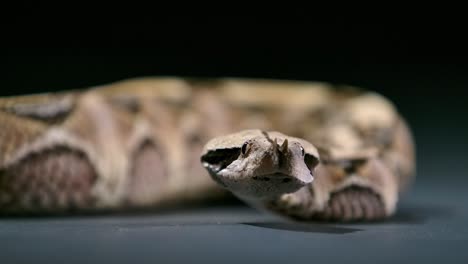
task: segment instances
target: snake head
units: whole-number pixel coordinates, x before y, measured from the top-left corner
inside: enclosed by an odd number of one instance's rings
[[[240,132],[218,137],[211,140],[206,144],[201,159],[202,164],[216,182],[242,198],[272,198],[287,193],[291,193],[312,182],[314,169],[319,161],[317,149],[305,140],[287,136],[278,132],[266,132],[259,130],[245,130]]]

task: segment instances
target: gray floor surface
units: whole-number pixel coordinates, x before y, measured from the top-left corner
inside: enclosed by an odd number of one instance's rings
[[[390,220],[382,223],[362,224],[331,224],[317,223],[305,224],[289,222],[242,206],[230,206],[182,210],[154,214],[115,216],[117,215],[78,217],[27,218],[14,218],[0,219],[0,263],[216,263],[345,263],[398,263],[402,262],[421,263],[468,263],[468,193],[466,187],[458,184],[448,185],[426,184],[417,186],[402,200],[398,213]]]

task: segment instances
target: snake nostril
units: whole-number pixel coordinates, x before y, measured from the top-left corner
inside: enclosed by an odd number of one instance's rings
[[[361,159],[358,159],[354,160],[345,160],[340,162],[340,164],[345,173],[348,175],[355,173],[366,161],[366,160]]]
[[[281,181],[284,183],[292,182],[291,181],[291,179],[289,178],[285,178]]]
[[[348,166],[344,166],[343,169],[345,172],[345,173],[349,175],[355,173],[356,171],[356,167],[354,165],[350,165]]]
[[[253,180],[266,181],[270,181],[270,178],[268,177],[264,177],[266,176],[262,177],[254,176],[252,178]]]

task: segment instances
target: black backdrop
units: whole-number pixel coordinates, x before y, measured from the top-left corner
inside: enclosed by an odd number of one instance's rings
[[[2,52],[0,78],[0,96],[72,89],[102,84],[132,77],[165,75],[211,77],[231,76],[285,79],[313,80],[354,85],[378,91],[391,99],[399,108],[413,129],[417,144],[419,183],[437,183],[443,188],[446,182],[466,184],[468,128],[466,115],[468,111],[467,100],[468,71],[466,41],[462,39],[464,29],[450,25],[429,24],[392,26],[384,24],[351,24],[347,23],[327,24],[312,23],[305,16],[291,20],[280,17],[277,22],[268,22],[257,19],[246,20],[240,16],[218,16],[201,20],[197,17],[171,16],[156,19],[138,16],[114,18],[82,15],[69,17],[65,14],[53,19],[31,11],[16,13],[4,23],[2,31]]]

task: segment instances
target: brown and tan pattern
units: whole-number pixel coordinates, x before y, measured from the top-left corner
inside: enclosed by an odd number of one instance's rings
[[[264,197],[249,197],[246,201],[254,206],[292,218],[307,220],[373,220],[386,218],[395,212],[399,194],[411,183],[415,167],[414,147],[410,130],[391,102],[377,93],[363,91],[352,87],[336,87],[323,83],[250,79],[217,79],[144,78],[123,81],[107,85],[69,92],[0,98],[0,214],[74,212],[84,210],[122,210],[170,205],[174,203],[224,195],[226,188],[236,194],[218,174],[206,167],[207,163],[225,168],[246,155],[241,146],[250,139],[248,146],[252,153],[269,149],[270,159],[255,158],[252,164],[262,166],[260,171],[269,171],[276,175],[301,175],[294,178],[279,178],[248,174],[255,184],[247,186],[259,194],[265,191],[277,194]],[[240,131],[256,131],[246,137],[238,138]],[[280,172],[271,172],[267,166],[275,166]],[[300,148],[306,149],[301,157]]]

